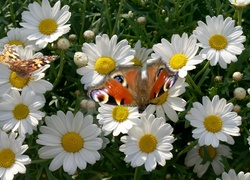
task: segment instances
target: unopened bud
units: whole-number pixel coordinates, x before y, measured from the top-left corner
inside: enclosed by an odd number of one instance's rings
[[[70,43],[68,39],[64,38],[60,38],[57,42],[57,45],[58,49],[62,50],[66,50],[70,47]]]
[[[86,54],[82,52],[76,52],[74,55],[74,63],[79,67],[86,66],[88,63],[88,58]]]
[[[77,40],[77,35],[75,34],[70,34],[69,36],[69,40],[73,41]]]
[[[239,87],[235,89],[234,92],[234,97],[238,100],[243,100],[246,96],[246,90],[244,88],[240,87]]]
[[[145,17],[141,16],[142,17],[137,18],[137,23],[141,25],[147,24],[146,23],[147,21]]]
[[[241,81],[243,77],[243,74],[239,72],[234,72],[232,76],[233,78],[233,80],[237,81]]]
[[[83,34],[84,38],[89,41],[94,40],[95,36],[95,33],[94,32],[90,30],[86,30]]]
[[[235,106],[234,104],[233,110],[234,112],[239,113],[241,111],[241,107],[240,106],[236,104]]]
[[[222,82],[222,76],[216,76],[214,79],[215,82]]]

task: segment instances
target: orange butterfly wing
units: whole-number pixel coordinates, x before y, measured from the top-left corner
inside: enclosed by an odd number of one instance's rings
[[[123,67],[118,69],[113,72],[99,85],[88,90],[88,94],[91,98],[97,102],[107,103],[108,104],[123,105],[138,106],[140,110],[144,110],[148,104],[152,103],[156,103],[155,99],[171,88],[177,79],[177,73],[170,71],[162,61],[158,61],[148,66],[147,71],[147,77],[142,79],[142,73],[140,67]]]
[[[0,62],[9,66],[9,69],[15,72],[20,76],[24,78],[30,77],[33,72],[45,65],[53,61],[58,57],[56,56],[44,56],[40,58],[36,58],[27,60],[21,60],[19,56],[15,50],[14,51],[13,47],[8,44],[7,43],[4,47],[4,49],[0,55]]]
[[[108,78],[104,80],[104,82],[100,84],[100,85],[90,89],[87,94],[94,100],[98,102],[101,102],[111,104],[116,104],[120,105],[127,104],[132,104],[130,105],[136,104],[134,101],[135,99],[133,94],[135,89],[135,84],[137,83],[138,73],[140,73],[140,68],[136,67],[127,67],[125,68],[121,68],[112,73],[111,74]]]

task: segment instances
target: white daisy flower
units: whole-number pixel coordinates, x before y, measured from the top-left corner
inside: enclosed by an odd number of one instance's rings
[[[104,131],[104,135],[108,135],[109,134],[113,131],[113,136],[117,136],[121,133],[125,134],[126,133],[127,133],[129,129],[131,129],[133,125],[140,125],[141,121],[139,118],[140,116],[139,112],[137,107],[119,106],[104,104],[100,103],[100,107],[98,108],[99,114],[97,115],[97,119],[99,119],[99,124],[102,125],[102,130]]]
[[[171,159],[173,156],[171,152],[170,152],[173,148],[172,144],[175,138],[172,136],[173,128],[162,118],[155,118],[152,114],[146,118],[146,116],[142,116],[142,125],[134,125],[128,132],[128,136],[124,136],[120,139],[124,144],[120,146],[119,150],[125,153],[125,162],[129,163],[130,161],[132,167],[136,167],[140,166],[144,164],[147,171],[153,171],[156,167],[157,163],[163,166],[165,165],[167,160]]]
[[[46,47],[48,43],[54,42],[56,40],[61,36],[66,33],[69,32],[70,28],[70,24],[66,24],[69,19],[71,15],[71,13],[67,10],[69,10],[69,6],[67,5],[63,6],[60,10],[61,3],[59,0],[52,8],[48,0],[42,0],[42,2],[41,6],[36,2],[33,3],[28,6],[29,11],[24,11],[22,14],[22,20],[24,21],[19,24],[24,27],[23,28],[21,32],[21,33],[27,36],[28,40],[35,40],[37,45],[42,48]]]
[[[133,59],[130,61],[134,63],[134,66],[141,66],[142,68],[142,77],[140,78],[144,79],[147,78],[147,60],[152,57],[148,56],[152,53],[152,49],[148,49],[143,47],[141,47],[141,42],[139,39],[136,43],[134,48],[133,49],[135,50],[135,54]]]
[[[185,81],[185,78],[178,78],[174,85],[167,91],[163,94],[155,99],[154,101],[158,102],[157,103],[156,105],[152,104],[149,104],[145,110],[145,111],[147,115],[152,114],[155,112],[156,112],[156,117],[163,117],[165,120],[165,113],[169,118],[171,121],[176,122],[178,121],[178,113],[177,115],[176,111],[184,111],[185,109],[186,101],[178,96],[179,96],[185,92],[185,87],[189,86],[188,85]]]
[[[130,60],[134,63],[135,66],[139,66],[143,67],[147,65],[147,61],[151,52],[152,52],[152,49],[148,49],[144,47],[141,46],[141,42],[139,39],[136,43],[134,48],[133,48],[135,51],[134,59]]]
[[[83,52],[87,55],[88,59],[88,64],[85,66],[77,69],[78,74],[82,75],[81,81],[84,85],[85,90],[86,89],[91,86],[94,86],[102,81],[105,77],[107,75],[114,70],[119,66],[128,66],[134,64],[130,62],[134,57],[135,51],[131,49],[130,45],[128,45],[128,41],[125,39],[117,43],[117,37],[115,34],[110,40],[107,34],[103,34],[102,36],[98,35],[96,37],[96,44],[92,43],[84,43],[82,49]]]
[[[245,175],[243,171],[239,172],[236,176],[236,173],[234,169],[230,169],[228,173],[224,172],[223,172],[222,176],[222,180],[250,180],[250,173],[247,173]],[[216,180],[221,180],[220,178],[216,178]]]
[[[0,40],[0,50],[1,52],[4,48],[4,45],[6,44],[13,45],[17,45],[15,46],[21,45],[24,49],[27,46],[29,46],[32,50],[37,51],[42,50],[36,44],[35,46],[35,41],[33,41],[27,40],[27,37],[20,33],[21,29],[19,28],[12,28],[7,32],[7,36],[1,39]]]
[[[235,26],[235,22],[229,16],[224,20],[222,14],[217,17],[213,16],[214,17],[206,16],[206,24],[200,20],[198,23],[198,27],[194,30],[194,34],[200,42],[200,46],[203,48],[200,52],[200,54],[204,54],[209,61],[210,59],[210,66],[215,66],[218,62],[222,69],[223,68],[226,69],[228,64],[232,62],[236,62],[237,60],[236,54],[237,55],[241,54],[244,49],[243,43],[247,38],[241,34],[243,34],[242,27],[238,26]]]
[[[18,131],[18,132],[20,136],[24,136],[26,133],[31,134],[32,134],[34,129],[35,131],[38,124],[38,121],[42,119],[45,115],[45,113],[40,111],[40,109],[44,106],[45,102],[45,99],[43,95],[39,94],[36,93],[29,88],[27,87],[22,90],[21,95],[18,90],[11,90],[9,94],[6,94],[2,97],[0,105],[0,127],[5,131]]]
[[[238,7],[244,7],[248,5],[249,3],[250,5],[250,0],[229,0],[229,2],[233,5],[237,6]]]
[[[74,116],[72,112],[68,111],[65,115],[62,111],[58,111],[57,115],[53,115],[45,118],[46,126],[41,126],[40,130],[42,134],[38,135],[37,143],[45,146],[40,148],[38,152],[40,158],[45,159],[53,159],[49,167],[50,171],[54,171],[58,169],[63,166],[64,171],[71,175],[73,175],[76,171],[78,166],[80,170],[85,169],[88,163],[93,164],[100,159],[100,155],[98,152],[102,147],[102,139],[98,137],[100,135],[101,131],[96,124],[93,124],[93,117],[90,115],[84,117],[80,111]]]
[[[47,91],[52,90],[53,86],[51,83],[41,78],[45,77],[45,73],[43,73],[46,69],[50,67],[50,65],[46,65],[39,69],[33,72],[31,76],[27,78],[24,78],[20,76],[15,72],[10,70],[8,66],[4,64],[0,63],[0,96],[2,96],[7,93],[12,89],[16,89],[20,90],[27,86],[31,88],[35,92],[43,94]],[[40,53],[33,54],[34,52],[28,47],[23,48],[19,46],[14,47],[14,48],[20,56],[21,60],[37,58],[42,56],[42,54]]]
[[[207,96],[202,98],[202,104],[198,102],[193,103],[194,108],[191,108],[190,113],[184,117],[190,122],[190,124],[196,128],[192,131],[194,139],[199,139],[199,146],[207,145],[211,145],[214,147],[218,147],[220,141],[226,142],[230,144],[234,144],[234,139],[230,136],[238,136],[241,134],[239,133],[240,129],[237,126],[241,125],[241,117],[235,112],[231,112],[234,106],[232,103],[227,103],[225,98],[219,99],[219,95],[215,95],[211,101]]]
[[[207,170],[210,165],[211,164],[214,171],[216,175],[221,175],[224,171],[224,166],[221,161],[222,161],[222,156],[232,159],[232,154],[230,148],[225,145],[221,144],[216,148],[215,148],[211,146],[201,146],[197,145],[187,153],[187,155],[185,159],[185,165],[189,167],[194,166],[193,172],[196,173],[199,178],[202,177]],[[208,151],[208,154],[204,154],[207,153]]]
[[[24,166],[31,163],[31,159],[27,155],[23,155],[24,152],[28,149],[28,145],[22,145],[24,138],[17,137],[15,133],[11,133],[8,135],[0,129],[0,176],[1,180],[9,180],[13,179],[15,174],[20,173],[24,174],[26,171],[26,167]]]
[[[156,52],[152,54],[152,58],[156,60],[160,57],[163,61],[167,63],[170,68],[174,71],[178,71],[179,77],[183,78],[187,75],[187,71],[195,69],[197,64],[201,63],[206,58],[202,55],[196,55],[199,48],[197,44],[197,40],[193,34],[189,37],[185,32],[181,37],[177,34],[174,34],[171,39],[171,43],[165,39],[163,38],[160,43],[156,44],[153,47],[153,51]]]

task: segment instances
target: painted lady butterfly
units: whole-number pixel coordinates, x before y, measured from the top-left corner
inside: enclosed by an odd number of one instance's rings
[[[45,65],[48,64],[53,61],[58,57],[56,56],[43,56],[43,57],[26,60],[22,60],[19,56],[17,52],[15,51],[11,45],[7,44],[4,47],[4,49],[0,55],[0,62],[9,66],[9,69],[15,72],[20,76],[24,78],[30,77],[33,72]]]

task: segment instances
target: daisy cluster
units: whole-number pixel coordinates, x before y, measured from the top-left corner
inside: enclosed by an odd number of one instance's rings
[[[0,41],[1,60],[0,67],[0,179],[13,179],[17,173],[25,174],[27,165],[32,162],[41,168],[34,170],[36,178],[43,177],[54,179],[58,171],[58,178],[77,178],[86,177],[97,169],[99,178],[119,178],[123,172],[135,169],[134,179],[142,179],[144,174],[167,174],[166,179],[177,179],[183,175],[183,179],[209,177],[210,173],[218,179],[250,179],[249,168],[230,162],[240,155],[237,151],[237,145],[244,143],[243,157],[249,155],[250,138],[249,123],[248,123],[250,88],[246,91],[241,85],[241,81],[250,79],[240,72],[233,72],[235,64],[240,62],[239,58],[244,52],[246,48],[243,43],[247,43],[247,37],[243,35],[242,20],[242,13],[250,2],[246,0],[228,0],[228,7],[235,7],[235,17],[223,14],[207,15],[194,26],[186,32],[184,30],[172,33],[169,37],[164,32],[157,41],[146,40],[140,36],[134,41],[130,41],[123,37],[133,37],[117,33],[121,30],[113,28],[112,33],[104,30],[96,35],[94,31],[87,30],[83,33],[86,24],[91,23],[99,28],[101,21],[84,21],[79,25],[77,19],[81,16],[96,19],[95,15],[88,14],[86,4],[91,2],[84,1],[84,5],[78,2],[62,6],[60,0],[51,5],[48,0],[42,0],[40,4],[36,2],[30,3],[22,13],[19,25],[13,23]],[[147,69],[161,61],[169,72],[175,75],[170,78],[166,75],[162,95],[151,98],[151,103],[138,106],[114,99],[115,104],[107,99],[109,90],[119,95],[119,89],[107,83],[109,79],[113,79],[125,89],[142,85],[136,78],[149,83],[151,89],[163,70],[156,73],[155,82],[150,81]],[[30,77],[22,77],[2,61],[3,57],[19,61],[43,58],[43,53],[58,54],[61,60],[46,65],[31,73]],[[132,11],[126,15],[119,14],[124,3],[122,0],[119,4],[118,17],[114,23],[122,25],[125,18],[131,23]],[[121,70],[125,71],[132,68],[139,70],[131,81],[115,73]],[[146,31],[147,18],[140,16],[137,20],[142,32]],[[101,87],[104,82],[108,89],[95,92],[101,99],[88,93],[93,89]],[[5,44],[11,45],[15,53],[6,52]],[[74,94],[75,99],[68,100],[62,95]],[[137,93],[133,98],[143,99],[144,94]],[[76,35],[79,28],[84,40]],[[110,16],[107,16],[107,25],[111,27]],[[99,7],[104,3],[108,8],[108,1],[100,2]],[[197,175],[188,175],[184,173],[192,171]],[[225,81],[217,71],[225,74]],[[70,7],[79,13],[69,12]],[[52,69],[46,77],[45,70]],[[75,93],[67,92],[74,87]],[[17,53],[19,58],[12,58]],[[233,92],[227,87],[234,87]],[[240,109],[245,102],[244,110]],[[76,33],[68,35],[69,31]],[[164,22],[169,23],[167,17]],[[234,98],[229,99],[232,93]],[[84,95],[89,94],[90,99]],[[38,163],[43,161],[45,165]],[[232,79],[228,78],[232,74]]]

